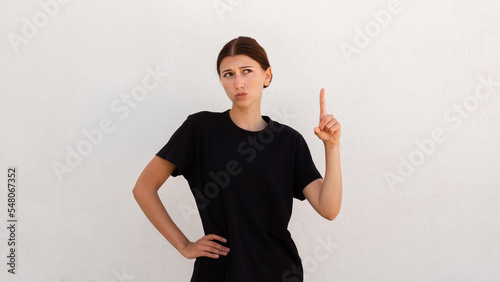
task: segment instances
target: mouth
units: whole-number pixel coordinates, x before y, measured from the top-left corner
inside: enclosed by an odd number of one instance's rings
[[[240,92],[235,95],[236,98],[242,98],[246,96],[248,94],[244,92]]]

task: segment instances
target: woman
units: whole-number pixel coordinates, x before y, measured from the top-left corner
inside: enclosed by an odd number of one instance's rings
[[[186,258],[196,258],[191,280],[216,282],[227,281],[303,281],[303,270],[298,251],[287,228],[291,214],[293,198],[307,200],[320,215],[332,221],[340,211],[342,192],[339,146],[340,124],[331,114],[327,114],[324,89],[320,90],[320,114],[319,125],[313,131],[325,144],[326,168],[324,180],[314,165],[307,144],[300,133],[288,126],[272,120],[260,112],[262,91],[271,83],[272,71],[265,51],[253,38],[239,37],[225,44],[218,57],[217,66],[219,78],[228,97],[232,102],[232,108],[223,112],[202,111],[189,115],[166,144],[149,163],[139,177],[133,191],[134,196],[144,213],[161,234]],[[170,176],[183,175],[188,182],[197,205],[206,235],[194,242],[189,241],[172,220],[159,199],[157,191]]]

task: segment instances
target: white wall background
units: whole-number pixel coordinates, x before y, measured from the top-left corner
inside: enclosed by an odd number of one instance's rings
[[[1,1],[0,6],[0,157],[2,184],[0,195],[0,281],[189,281],[194,261],[183,258],[152,226],[140,209],[131,192],[140,172],[188,115],[201,110],[222,111],[232,106],[217,78],[215,67],[216,54],[227,41],[240,35],[253,36],[267,50],[274,73],[272,85],[263,92],[262,113],[295,128],[305,136],[319,170],[324,174],[324,147],[312,132],[319,119],[319,89],[325,87],[328,113],[333,113],[342,125],[341,149],[344,195],[341,213],[332,223],[321,218],[307,202],[295,201],[290,228],[304,263],[306,281],[500,281],[500,61],[500,3],[494,0],[430,1],[292,1],[237,0],[197,1],[61,1]],[[187,182],[180,177],[169,179],[159,192],[164,204],[182,231],[193,241],[204,235]],[[17,274],[7,274],[7,167],[17,166]],[[148,74],[148,67],[165,73],[159,84],[131,106],[123,102]],[[96,130],[103,121],[113,128],[86,151],[86,156],[66,162],[68,152],[89,141],[83,132]],[[377,24],[372,13],[387,9],[395,6],[385,27]],[[56,163],[72,168],[59,179],[52,166]],[[349,56],[341,48],[359,48]],[[372,34],[363,40],[356,29]],[[481,79],[493,81],[487,89]],[[431,139],[440,132],[439,143]],[[417,143],[427,144],[422,150]]]

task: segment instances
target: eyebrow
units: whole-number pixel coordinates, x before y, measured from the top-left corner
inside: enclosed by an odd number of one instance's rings
[[[249,66],[251,65],[247,66],[244,66],[240,67],[240,69],[252,67],[254,66]],[[231,70],[232,69],[227,69],[221,72],[222,73],[223,73]]]

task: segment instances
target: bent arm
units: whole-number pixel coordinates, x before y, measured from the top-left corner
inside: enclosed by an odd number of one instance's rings
[[[133,189],[133,194],[140,207],[146,216],[154,226],[180,253],[184,255],[184,250],[190,242],[187,238],[173,221],[167,212],[158,195],[157,191],[174,171],[175,167],[172,163],[157,156],[154,157],[145,168],[140,175]]]
[[[324,179],[316,179],[304,188],[303,193],[315,210],[323,217],[331,221],[335,219],[340,212],[342,199],[342,181],[340,159],[340,150],[338,145],[325,144],[325,149],[326,167]]]

